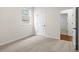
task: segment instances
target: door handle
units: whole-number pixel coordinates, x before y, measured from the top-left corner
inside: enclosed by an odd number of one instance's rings
[[[72,29],[76,29],[78,28],[74,28]]]
[[[45,27],[47,25],[42,25]]]

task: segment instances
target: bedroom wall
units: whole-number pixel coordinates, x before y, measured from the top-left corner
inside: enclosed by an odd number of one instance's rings
[[[13,7],[3,7],[5,8],[0,7],[0,45],[13,41],[20,39],[24,37],[26,37],[34,34],[34,30],[33,21],[33,16],[31,19],[31,24],[25,24],[22,22],[22,18],[20,17],[22,17],[21,12],[22,8],[15,7],[17,8]],[[28,8],[32,10],[33,13],[33,8]]]
[[[37,15],[36,17],[37,14],[41,16],[39,17],[42,17],[40,13],[42,10],[46,12],[43,13],[42,11],[43,15],[45,13],[44,17],[47,17],[45,18],[46,22],[46,29],[45,27],[46,31],[46,36],[49,37],[53,38],[60,39],[60,14],[59,16],[60,12],[61,11],[66,9],[70,9],[66,7],[65,8],[63,7],[57,8],[59,7],[36,7],[34,10],[34,18],[35,22],[37,19]],[[36,34],[39,29],[40,31],[40,29],[37,24],[38,23],[35,23],[37,29]],[[70,6],[70,8],[71,8],[71,7]]]

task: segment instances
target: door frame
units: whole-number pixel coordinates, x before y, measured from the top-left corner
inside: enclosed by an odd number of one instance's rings
[[[78,17],[79,15],[78,14],[79,10],[78,12],[78,7],[76,7],[76,42],[75,46],[76,44],[75,49],[78,50]]]

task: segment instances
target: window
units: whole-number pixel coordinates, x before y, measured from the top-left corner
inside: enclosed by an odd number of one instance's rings
[[[27,8],[22,8],[22,22],[27,23],[25,24],[30,24],[31,19],[32,17],[32,13],[31,9]]]

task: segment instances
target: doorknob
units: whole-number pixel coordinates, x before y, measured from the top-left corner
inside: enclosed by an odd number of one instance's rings
[[[47,25],[42,25],[45,27]]]
[[[78,28],[74,28],[72,29],[76,29]]]

